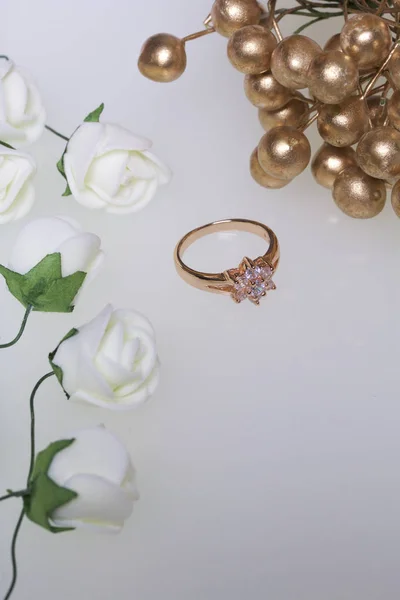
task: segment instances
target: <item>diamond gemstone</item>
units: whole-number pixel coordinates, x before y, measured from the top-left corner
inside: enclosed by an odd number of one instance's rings
[[[239,269],[234,271],[233,278],[235,282],[232,294],[233,299],[237,302],[241,302],[248,297],[253,302],[258,303],[261,297],[265,295],[267,291],[275,289],[275,285],[272,280],[273,269],[268,265],[264,263],[249,266],[249,262],[247,259],[240,264]]]

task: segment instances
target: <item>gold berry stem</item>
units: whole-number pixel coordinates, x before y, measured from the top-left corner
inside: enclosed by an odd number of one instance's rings
[[[400,41],[396,41],[388,55],[375,75],[366,87],[362,96],[363,101],[366,98],[378,79],[386,68],[398,46],[400,42]]]
[[[274,29],[277,38],[280,43],[283,39],[283,37],[281,31],[275,18],[275,14],[276,4],[277,0],[269,0],[268,5],[269,12],[268,17],[268,25],[269,27]]]
[[[298,128],[301,133],[302,131],[302,133],[316,121],[319,115],[319,112],[316,106],[311,110],[316,110],[316,113],[307,120],[306,123]]]
[[[212,19],[211,14],[207,14],[209,15],[204,19],[203,23],[206,28],[212,27]]]
[[[184,44],[185,43],[199,38],[215,32],[215,29],[212,27],[208,27],[207,29],[196,32],[192,34],[190,34],[181,39]]]

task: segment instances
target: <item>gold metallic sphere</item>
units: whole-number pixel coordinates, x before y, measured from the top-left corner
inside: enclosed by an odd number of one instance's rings
[[[375,178],[392,180],[400,177],[400,133],[392,127],[378,127],[364,134],[359,142],[356,150],[357,162],[364,172]]]
[[[280,108],[288,102],[292,97],[292,92],[280,84],[269,70],[269,72],[253,75],[246,75],[244,82],[244,87],[246,95],[250,102],[256,107],[269,110],[275,110]]]
[[[324,187],[331,189],[337,176],[345,169],[352,166],[357,166],[356,156],[355,151],[351,148],[340,148],[324,143],[319,149],[314,156],[311,165],[311,171],[317,183]]]
[[[333,187],[332,195],[337,205],[345,214],[354,218],[371,218],[377,215],[383,210],[386,199],[386,188],[385,184],[382,180],[376,179],[368,175],[360,167],[352,166],[342,171],[336,178]]]
[[[354,59],[360,68],[372,68],[380,65],[384,60],[389,52],[392,43],[390,30],[387,24],[379,17],[373,14],[367,13],[363,13],[355,15],[348,19],[343,27],[340,36],[341,46],[344,52]]]
[[[284,125],[292,127],[298,127],[301,122],[308,113],[308,104],[297,97],[293,97],[289,102],[279,109],[272,111],[261,109],[259,111],[259,119],[261,124],[265,131],[278,126]]]
[[[138,67],[143,76],[157,82],[171,82],[180,77],[185,70],[187,62],[184,42],[180,39],[170,34],[161,33],[151,36],[143,45],[138,61]]]
[[[329,38],[325,45],[324,44],[323,50],[328,52],[337,50],[342,51],[340,43],[340,33],[338,33]]]
[[[387,104],[387,111],[390,122],[390,124],[398,130],[400,130],[400,91],[396,90],[392,95],[389,100]]]
[[[357,89],[359,77],[358,69],[354,60],[339,50],[322,52],[317,55],[311,63],[307,74],[309,91],[318,100],[326,104],[337,104],[349,96]]]
[[[400,179],[393,187],[391,197],[391,201],[393,209],[397,216],[400,217]]]
[[[388,104],[386,101],[382,106],[381,101],[381,95],[374,95],[367,98],[367,103],[369,114],[373,127],[377,127],[383,125],[384,122],[388,113]]]
[[[254,25],[259,23],[262,13],[261,9],[256,0],[215,0],[211,10],[212,23],[217,32],[226,37],[230,37],[234,32],[248,25]]]
[[[233,33],[228,43],[227,51],[229,60],[234,67],[241,72],[247,74],[259,74],[264,72],[270,68],[271,56],[273,51],[277,45],[277,41],[274,35],[267,29],[260,25],[248,25]]]
[[[341,147],[349,146],[359,141],[363,134],[367,131],[369,126],[367,110],[364,101],[357,97],[351,97],[346,99],[341,104],[326,105],[322,105],[320,109],[317,121],[318,130],[322,138],[327,142],[334,146]]]
[[[280,126],[272,129],[262,137],[258,146],[258,157],[261,167],[271,176],[279,179],[290,180],[300,174],[307,166],[310,160],[311,152],[309,141],[303,133],[292,127],[284,126]]]
[[[250,171],[253,178],[258,184],[264,187],[272,189],[278,189],[283,187],[290,183],[290,180],[277,179],[271,176],[264,171],[261,166],[258,159],[258,147],[252,153],[250,159]]]
[[[273,52],[271,59],[271,70],[274,76],[282,85],[291,89],[300,89],[308,86],[307,72],[312,61],[321,51],[320,46],[310,38],[300,35],[292,35],[282,40],[277,46]]]

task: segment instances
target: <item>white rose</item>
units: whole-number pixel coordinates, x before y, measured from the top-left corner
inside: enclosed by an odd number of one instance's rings
[[[56,527],[86,528],[95,531],[119,532],[123,526],[125,521],[132,513],[134,501],[138,500],[139,496],[135,481],[135,471],[126,449],[118,439],[103,427],[82,430],[68,437],[75,440],[72,444],[55,455],[46,474],[58,485],[75,492],[77,497],[57,509],[49,516],[52,524]]]
[[[21,274],[26,274],[45,257],[50,254],[61,253],[62,276],[66,277],[78,271],[87,273],[85,284],[93,278],[102,264],[105,255],[101,249],[101,239],[92,233],[82,232],[79,225],[66,217],[46,217],[36,219],[28,223],[21,231],[12,250],[8,266],[11,270]]]
[[[37,140],[42,133],[45,125],[46,115],[38,90],[31,80],[29,75],[16,66],[12,61],[5,58],[0,58],[0,139],[14,146],[19,147],[30,144]]]
[[[35,196],[34,188],[32,182],[33,177],[36,171],[36,166],[32,157],[26,154],[17,151],[0,148],[0,224],[4,224],[11,221],[20,219],[28,214],[34,204]]]
[[[159,381],[159,367],[154,330],[148,319],[133,310],[115,310],[109,305],[92,321],[77,329],[77,333],[62,342],[51,356],[51,363],[62,371],[62,386],[70,399],[89,403],[114,410],[127,410],[144,402],[154,393]]]
[[[151,142],[135,135],[121,126],[97,122],[88,122],[82,124],[71,137],[64,156],[64,168],[69,187],[76,200],[86,207],[93,209],[105,209],[107,213],[126,214],[140,210],[150,202],[160,185],[168,182],[171,175],[169,169],[154,155],[147,150],[151,147]]]

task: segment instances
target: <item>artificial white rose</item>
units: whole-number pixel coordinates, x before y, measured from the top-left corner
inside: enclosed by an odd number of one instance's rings
[[[64,390],[71,400],[82,401],[113,410],[128,410],[144,402],[154,393],[159,381],[159,365],[154,330],[147,318],[132,310],[114,310],[109,304],[94,320],[72,332],[70,336],[62,342],[51,356],[51,363],[57,374]]]
[[[71,312],[84,285],[93,278],[101,266],[104,256],[102,251],[100,238],[92,233],[82,232],[76,223],[64,217],[49,217],[37,219],[29,223],[22,229],[12,250],[8,268],[0,264],[0,273],[5,279],[9,290],[14,296],[28,311],[53,312]]]
[[[15,65],[12,61],[5,58],[0,58],[0,139],[16,147],[21,147],[32,143],[38,139],[44,130],[46,115],[38,90],[27,73]]]
[[[117,438],[103,427],[97,427],[79,431],[69,437],[74,440],[70,445],[54,455],[47,473],[48,477],[59,486],[75,492],[78,496],[55,510],[49,517],[53,526],[59,528],[84,528],[95,531],[119,532],[123,526],[125,521],[132,513],[134,501],[140,499],[135,480],[135,471],[127,450]]]
[[[96,122],[86,122],[79,127],[68,142],[63,161],[65,175],[72,194],[79,203],[91,209],[104,209],[107,213],[126,214],[140,210],[153,198],[159,186],[168,182],[171,176],[169,169],[153,154],[148,151],[151,146],[151,141],[135,135],[126,129],[118,125]]]
[[[55,253],[61,253],[62,277],[66,277],[78,271],[86,272],[85,284],[96,275],[104,260],[104,254],[101,248],[101,240],[97,235],[82,231],[79,224],[68,218],[59,216],[39,218],[30,222],[21,230],[13,247],[9,261],[9,268],[17,273],[24,274],[28,272],[46,256]]]
[[[36,171],[36,166],[32,157],[23,153],[9,149],[0,149],[0,224],[4,224],[11,221],[20,219],[27,215],[33,206],[35,198],[35,193],[32,181],[34,175]]]

